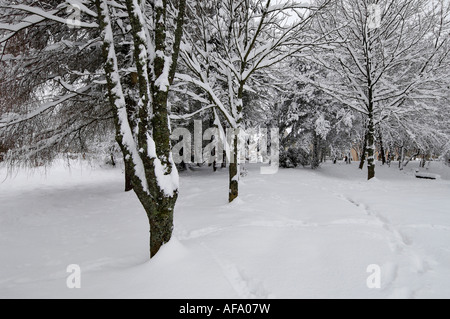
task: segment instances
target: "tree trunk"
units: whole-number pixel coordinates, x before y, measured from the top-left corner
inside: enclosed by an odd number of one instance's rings
[[[368,174],[368,180],[369,180],[375,177],[375,160],[374,156],[375,151],[374,134],[374,127],[373,112],[373,108],[369,106],[369,117],[367,135],[367,152]]]
[[[239,172],[239,168],[238,143],[239,136],[236,134],[234,135],[232,148],[233,146],[233,151],[231,155],[230,154],[229,173],[229,202],[231,203],[234,199],[238,197],[238,190]]]
[[[152,211],[148,214],[150,226],[150,256],[153,257],[158,252],[162,245],[170,241],[172,235],[173,229],[173,209],[175,202],[173,202],[167,207],[158,211]]]
[[[240,176],[239,165],[240,158],[239,149],[239,140],[241,132],[242,114],[243,106],[244,86],[244,82],[241,82],[239,87],[236,105],[236,119],[237,127],[235,131],[233,143],[233,158],[230,159],[229,172],[229,202],[231,203],[234,199],[238,197],[238,185]],[[243,73],[245,68],[244,64],[241,64],[241,74]]]
[[[403,157],[402,164],[402,168],[403,170],[405,166],[406,167],[411,160],[417,156],[421,155],[420,154],[420,151],[417,151],[416,153],[409,157],[409,159],[405,161],[404,159],[404,155],[401,157]]]
[[[326,161],[326,154],[327,150],[325,146],[321,148],[320,158],[321,158],[320,162],[323,163],[327,162]]]
[[[420,162],[420,167],[423,168],[425,167],[426,161],[426,157],[425,153],[423,153],[422,158],[422,160]]]
[[[223,160],[221,166],[221,168],[226,168],[226,161],[227,157],[226,154],[226,150],[223,150]]]
[[[166,197],[163,191],[153,192],[153,196],[150,196],[141,188],[135,186],[134,190],[146,213],[150,227],[150,259],[154,256],[164,244],[170,241],[173,230],[173,214],[175,205],[177,198],[177,193],[172,197]],[[136,182],[136,176],[132,179]],[[159,197],[156,201],[153,197]]]
[[[4,161],[4,157],[6,154],[7,150],[6,146],[5,146],[0,143],[0,162]]]
[[[379,128],[379,133],[378,138],[379,136],[380,153],[381,161],[382,161],[382,165],[385,165],[386,163],[386,157],[385,150],[384,148],[382,135],[381,128]]]
[[[111,164],[114,168],[116,165],[114,158],[114,155],[112,153],[110,154]]]
[[[362,151],[360,155],[360,160],[359,169],[363,169],[366,158],[367,147],[368,137],[367,129],[364,138],[364,139]]]
[[[402,170],[404,169],[404,165],[405,149],[403,145],[401,148],[401,156],[399,162],[399,169]]]
[[[124,169],[125,175],[125,192],[129,192],[129,191],[133,190],[132,179],[133,174],[133,170],[132,166],[130,169],[128,162],[124,160],[125,166],[125,171]]]
[[[213,169],[213,173],[217,171],[217,159],[219,158],[220,154],[215,153],[218,152],[218,147],[215,147],[211,153],[212,156],[214,156],[214,160],[212,164]],[[210,127],[211,128],[215,128],[218,133],[219,129],[218,125],[215,124],[215,118],[216,117],[212,116],[209,123]],[[218,136],[213,135],[211,142],[218,139]],[[218,143],[217,144],[218,146]]]
[[[109,16],[109,9],[106,0],[96,0],[99,26],[103,37],[103,48],[104,68],[107,84],[109,101],[113,111],[116,130],[116,139],[122,151],[125,161],[125,166],[132,183],[133,189],[145,210],[150,224],[150,258],[156,254],[162,245],[170,240],[173,229],[173,213],[178,194],[178,177],[175,165],[171,159],[170,130],[167,105],[169,87],[173,81],[181,38],[185,4],[186,0],[180,0],[172,59],[171,68],[168,75],[164,71],[168,61],[166,55],[156,55],[153,67],[148,65],[148,43],[144,29],[145,22],[138,1],[127,0],[126,5],[132,28],[131,28],[135,50],[134,54],[139,86],[139,103],[134,115],[138,121],[131,120],[127,108],[114,46],[113,30]],[[155,7],[154,43],[156,51],[166,52],[166,18],[167,2],[159,2]],[[162,79],[161,83],[155,83],[155,79]],[[151,100],[149,94],[153,94]]]
[[[317,132],[313,132],[313,147],[311,161],[311,167],[312,169],[316,169],[319,167],[320,163],[319,164],[320,158],[320,153],[319,155],[320,149],[320,137],[315,133]]]
[[[346,157],[347,158],[346,162],[347,164],[351,164],[352,160],[352,156],[351,151],[349,151]]]

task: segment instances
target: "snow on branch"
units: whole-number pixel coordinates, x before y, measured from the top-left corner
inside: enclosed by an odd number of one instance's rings
[[[7,117],[1,118],[0,121],[0,129],[6,128],[31,120],[39,115],[50,111],[57,106],[63,103],[72,99],[82,93],[85,92],[91,88],[91,86],[87,86],[82,88],[75,91],[74,93],[68,94],[50,102],[45,103],[34,110],[25,115],[7,114]]]
[[[27,26],[35,24],[41,22],[45,20],[50,20],[61,23],[67,24],[69,19],[58,16],[61,12],[67,9],[68,5],[67,4],[56,10],[46,11],[36,7],[24,5],[7,5],[9,6],[0,5],[0,8],[17,10],[30,13],[33,15],[23,18],[20,23],[14,25],[8,24],[0,24],[0,29],[16,32],[21,29]],[[90,23],[79,21],[79,26],[83,28],[98,28],[98,24],[94,22]],[[95,14],[80,3],[78,1],[80,9],[84,7],[86,13],[91,14]],[[71,1],[75,3],[77,1]]]
[[[207,82],[192,78],[191,76],[185,74],[181,74],[177,73],[176,78],[182,81],[193,84],[204,90],[210,97],[212,101],[219,109],[223,115],[224,115],[231,127],[238,127],[235,119],[228,111],[226,107],[215,93],[211,86]]]

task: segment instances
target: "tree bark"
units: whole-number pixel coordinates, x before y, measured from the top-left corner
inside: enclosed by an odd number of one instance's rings
[[[374,156],[375,151],[374,130],[373,108],[370,102],[369,105],[368,112],[369,110],[368,118],[369,116],[367,135],[367,152],[368,174],[368,180],[369,180],[375,177],[375,160]],[[369,90],[369,101],[373,100],[372,99],[372,93],[371,95],[372,90]]]
[[[324,145],[321,149],[320,156],[321,161],[320,159],[320,161],[321,163],[325,163],[326,161],[326,154],[327,150],[325,146]]]
[[[368,137],[367,129],[364,138],[364,139],[362,151],[360,155],[360,160],[359,169],[363,169],[366,158],[367,147]]]
[[[125,175],[125,192],[129,192],[129,191],[133,190],[132,179],[133,173],[133,169],[128,162],[124,160],[125,166],[125,171],[124,169]]]
[[[422,158],[420,162],[420,167],[423,168],[425,167],[426,161],[426,156],[424,152],[422,155]]]
[[[234,199],[238,197],[238,190],[239,170],[239,166],[238,145],[238,141],[239,137],[237,133],[235,135],[232,142],[233,153],[230,155],[229,172],[229,202],[231,203]]]
[[[383,143],[383,139],[382,135],[381,128],[378,129],[378,134],[380,149],[380,154],[382,165],[385,165],[386,163],[386,156],[384,147]]]
[[[313,131],[313,147],[311,161],[311,167],[312,169],[316,169],[319,167],[320,163],[319,164],[320,158],[320,153],[319,155],[320,149],[320,138],[315,131],[314,133]]]
[[[163,210],[158,212],[153,212],[149,218],[150,228],[150,254],[152,257],[155,256],[160,249],[163,244],[169,242],[171,238],[173,230],[173,210]]]
[[[405,149],[403,145],[402,144],[401,150],[401,154],[399,162],[399,169],[402,170],[404,169],[404,165]]]
[[[134,0],[126,0],[127,11],[130,21],[135,50],[135,64],[137,71],[139,87],[139,102],[136,110],[132,110],[133,115],[138,119],[137,124],[129,118],[129,106],[125,101],[114,45],[113,32],[109,15],[109,9],[106,0],[96,0],[99,24],[104,38],[103,47],[104,68],[107,82],[109,101],[113,110],[116,129],[116,139],[122,151],[125,161],[126,174],[131,180],[132,187],[145,210],[150,224],[150,258],[154,256],[162,246],[170,240],[173,229],[173,212],[178,195],[177,183],[174,178],[176,174],[176,168],[171,160],[170,131],[167,104],[169,87],[172,83],[179,51],[184,13],[184,7],[186,0],[180,0],[175,40],[173,44],[172,67],[168,76],[163,73],[168,57],[163,54],[157,54],[151,67],[149,66],[147,42],[142,13],[138,1]],[[165,42],[166,36],[166,11],[167,2],[163,1],[155,5],[155,20],[154,39],[156,51],[162,53],[166,52]],[[170,190],[163,189],[160,183],[160,179],[165,177],[170,178],[172,183]],[[155,81],[161,77],[166,77],[160,84],[156,85]]]
[[[227,158],[226,154],[226,150],[223,150],[223,160],[221,166],[221,168],[226,168],[226,162]]]
[[[239,167],[240,163],[239,144],[239,139],[240,129],[242,121],[243,100],[244,92],[244,82],[241,82],[238,92],[238,101],[236,107],[237,122],[237,127],[235,131],[233,143],[233,157],[231,160],[229,167],[229,202],[231,203],[234,199],[238,197],[239,189],[238,185],[240,176]],[[245,68],[244,62],[241,66],[241,73],[243,73]]]

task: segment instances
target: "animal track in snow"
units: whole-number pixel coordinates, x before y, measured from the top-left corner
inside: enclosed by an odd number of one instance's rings
[[[392,235],[389,244],[390,247],[393,252],[406,256],[410,260],[406,264],[408,270],[414,272],[419,275],[423,275],[433,268],[430,267],[430,262],[421,256],[414,250],[412,239],[398,229],[398,227],[391,223],[389,219],[378,212],[372,209],[367,206],[341,194],[334,194],[344,200],[361,209],[367,215],[375,218],[379,225],[381,226]],[[384,278],[385,282],[388,286],[392,286],[393,291],[391,295],[392,298],[413,298],[421,287],[417,286],[413,289],[410,287],[396,287],[395,284],[401,272],[407,270],[405,269],[399,269],[399,266],[395,263],[388,263],[383,266],[384,271],[387,271]],[[407,225],[402,227],[432,227],[435,225]],[[436,229],[442,229],[447,230],[447,226],[436,226]]]

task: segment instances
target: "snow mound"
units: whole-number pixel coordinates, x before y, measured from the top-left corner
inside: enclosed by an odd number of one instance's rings
[[[164,263],[171,264],[175,262],[179,261],[186,257],[189,253],[188,249],[176,238],[172,236],[171,240],[167,243],[162,246],[157,254],[153,257],[151,261],[155,263],[164,264]]]

